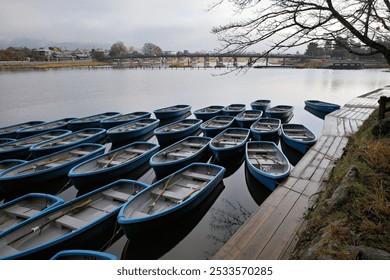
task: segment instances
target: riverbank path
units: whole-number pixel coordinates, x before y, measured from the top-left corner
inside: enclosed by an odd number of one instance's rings
[[[315,145],[311,148],[293,169],[288,179],[278,186],[222,248],[214,255],[213,259],[218,260],[238,259],[245,260],[267,260],[288,259],[298,240],[298,233],[305,223],[305,217],[318,198],[318,194],[322,191],[336,162],[342,156],[350,135],[356,132],[363,123],[372,113],[378,105],[379,96],[390,96],[390,86],[385,87],[357,97],[351,100],[340,109],[329,114],[325,117],[322,134]]]

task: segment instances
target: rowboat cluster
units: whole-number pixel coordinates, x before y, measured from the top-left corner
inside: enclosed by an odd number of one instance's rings
[[[102,236],[109,236],[115,231],[122,232],[130,239],[152,230],[155,226],[184,215],[202,203],[223,181],[226,170],[226,162],[231,162],[240,157],[245,159],[247,169],[259,183],[272,191],[289,175],[292,167],[282,148],[278,145],[280,141],[303,155],[316,141],[316,136],[302,124],[290,124],[294,108],[288,105],[278,105],[271,108],[270,100],[257,100],[251,103],[251,109],[246,109],[246,104],[214,105],[193,111],[195,118],[187,118],[191,113],[191,105],[179,104],[155,110],[153,119],[150,112],[139,111],[125,114],[117,112],[107,112],[81,118],[65,118],[49,122],[33,121],[7,126],[0,129],[0,201],[4,199],[0,207],[0,259],[116,259],[98,250],[107,242]],[[56,196],[56,191],[51,186],[54,181],[65,176],[81,194],[77,197],[65,202]],[[155,179],[151,185],[126,176],[145,165],[155,173]],[[119,224],[121,231],[115,230]]]

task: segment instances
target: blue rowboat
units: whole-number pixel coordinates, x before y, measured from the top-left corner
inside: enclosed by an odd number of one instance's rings
[[[32,145],[29,150],[32,154],[34,158],[40,157],[72,147],[84,143],[96,143],[102,140],[106,137],[106,130],[101,128],[87,128],[74,132],[57,137]]]
[[[167,107],[157,109],[153,111],[155,117],[161,120],[164,119],[168,119],[175,118],[182,115],[186,114],[186,113],[190,112],[191,108],[191,106],[186,104],[177,104],[179,105],[175,105]]]
[[[222,110],[223,115],[230,116],[235,116],[244,111],[246,107],[246,105],[244,104],[231,104],[229,105],[224,107]]]
[[[265,186],[272,191],[276,188],[279,183],[288,176],[291,170],[291,165],[286,157],[278,147],[275,143],[266,141],[251,141],[246,143],[246,147],[245,158],[248,170],[256,179],[260,183]]]
[[[59,130],[52,130],[17,140],[15,141],[0,145],[0,159],[26,159],[31,154],[29,149],[33,145],[51,139],[61,136],[66,135],[72,132],[68,130],[63,130],[57,129]]]
[[[80,190],[96,188],[118,179],[122,176],[130,172],[145,163],[149,162],[150,158],[158,151],[159,146],[156,144],[145,142],[136,142],[122,147],[82,162],[71,169],[68,174],[76,189]]]
[[[68,123],[69,121],[75,119],[73,118],[64,118],[62,119],[56,120],[54,121],[46,122],[31,126],[19,129],[16,133],[18,138],[23,138],[46,132],[53,130],[67,130],[68,128]]]
[[[275,143],[279,143],[279,133],[281,126],[281,120],[276,118],[261,118],[252,124],[250,128],[253,138],[258,141],[271,141]]]
[[[290,117],[293,113],[294,107],[289,105],[278,105],[267,109],[266,112],[266,116],[270,118],[286,119]]]
[[[282,124],[281,129],[282,140],[283,140],[285,144],[296,150],[301,153],[304,154],[316,143],[317,139],[313,132],[311,132],[308,128],[301,124]]]
[[[5,159],[0,161],[0,173],[6,170],[21,164],[27,162],[26,160],[16,159]]]
[[[234,124],[234,117],[232,116],[217,116],[207,121],[206,121],[201,124],[200,128],[204,135],[208,137],[214,137],[223,131],[227,128],[232,127]]]
[[[240,113],[235,116],[235,121],[239,127],[246,128],[250,128],[251,125],[260,118],[262,117],[263,112],[259,110],[244,110],[244,111]]]
[[[194,111],[194,114],[197,119],[202,119],[200,120],[206,121],[218,115],[223,115],[222,110],[224,107],[225,106],[217,105],[211,105]]]
[[[245,128],[228,128],[222,132],[212,139],[209,145],[212,152],[214,156],[217,160],[221,162],[227,160],[231,157],[236,156],[244,152],[246,142],[249,140],[250,130]]]
[[[62,204],[64,200],[56,196],[40,193],[30,193],[10,201],[0,206],[0,233],[11,228],[12,227],[42,212]]]
[[[155,173],[157,178],[162,178],[194,162],[198,162],[207,161],[210,156],[208,145],[212,138],[207,137],[197,136],[189,136],[184,139],[169,146],[153,155],[150,160],[150,165],[153,169]]]
[[[107,134],[110,141],[114,143],[118,143],[127,141],[131,141],[131,140],[149,133],[150,132],[157,128],[160,122],[158,119],[152,118],[143,118],[111,128],[107,130]]]
[[[119,180],[117,181],[69,201],[35,216],[0,234],[0,259],[50,259],[60,251],[72,249],[76,248],[86,250],[98,250],[106,244],[112,237],[113,232],[116,232],[116,221],[119,211],[123,204],[149,185],[140,182],[129,180]]]
[[[263,111],[264,114],[269,107],[270,109],[271,100],[264,99],[254,100],[251,104],[250,103],[252,110],[258,110]]]
[[[117,256],[116,256],[112,254],[94,250],[88,250],[74,249],[72,250],[64,250],[59,252],[52,257],[51,260],[118,260]]]
[[[44,123],[44,121],[27,121],[29,122],[25,122],[12,125],[0,128],[0,138],[17,138],[17,134],[16,131],[20,129],[35,125]]]
[[[143,118],[150,118],[151,114],[150,112],[140,111],[135,111],[137,112],[133,112],[126,114],[122,114],[101,120],[100,125],[103,128],[107,130],[113,127],[117,126]]]
[[[185,119],[179,120],[174,122],[158,128],[153,131],[160,145],[169,145],[195,133],[199,128],[203,120],[197,119]]]
[[[105,113],[101,113],[89,116],[74,119],[70,121],[69,122],[69,129],[73,131],[76,131],[87,128],[99,128],[102,120],[106,119],[107,118],[120,115],[120,113],[118,112],[103,112]]]
[[[159,225],[172,221],[189,212],[206,199],[218,185],[222,181],[225,170],[223,167],[211,164],[201,163],[192,163],[186,167],[177,171],[171,175],[160,180],[155,183],[124,204],[118,215],[118,222],[121,226],[125,234],[129,239],[135,236],[139,236],[146,232],[149,232]],[[166,227],[166,231],[172,231],[172,228]]]
[[[103,154],[105,150],[105,146],[97,144],[82,144],[36,159],[26,162],[0,173],[0,191],[7,197],[14,197],[17,195],[22,195],[27,193],[36,192],[36,188],[44,185],[50,187],[48,182],[62,176],[66,176],[71,168],[75,166],[81,162],[100,154]]]
[[[330,113],[336,110],[340,109],[340,105],[332,103],[322,101],[318,100],[306,100],[304,102],[306,106],[315,110],[327,113]]]

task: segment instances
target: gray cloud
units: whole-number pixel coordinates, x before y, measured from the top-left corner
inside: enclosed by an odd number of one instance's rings
[[[221,7],[209,12],[205,11],[213,0],[195,0],[191,1],[177,0],[145,0],[141,1],[129,0],[113,0],[109,1],[93,0],[70,0],[66,1],[34,0],[4,0],[0,14],[0,25],[4,27],[0,31],[0,41],[7,41],[23,38],[63,42],[97,43],[110,45],[117,41],[122,41],[129,46],[141,47],[145,42],[150,42],[160,46],[164,50],[180,50],[187,49],[192,51],[217,48],[218,44],[216,37],[210,33],[212,27],[227,22],[232,12],[228,7]]]

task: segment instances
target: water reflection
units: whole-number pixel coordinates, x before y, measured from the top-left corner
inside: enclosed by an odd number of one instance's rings
[[[265,200],[272,192],[272,191],[268,189],[265,185],[261,184],[249,171],[247,166],[245,164],[245,178],[248,189],[249,192],[256,203],[256,204],[260,206]]]
[[[304,154],[292,148],[284,142],[283,138],[281,138],[280,142],[282,150],[285,155],[291,164],[294,166],[297,164],[304,155]]]
[[[304,109],[309,112],[313,115],[323,120],[324,120],[326,115],[328,114],[321,111],[316,110],[306,106],[305,105]]]
[[[131,260],[129,259],[147,260],[158,259],[173,248],[192,231],[210,209],[225,187],[223,183],[220,183],[213,191],[206,200],[205,200],[190,212],[171,221],[163,223],[154,227],[152,232],[146,233],[139,237],[127,240],[122,253],[121,259]]]
[[[238,155],[230,157],[229,160],[223,161],[219,161],[213,156],[211,159],[211,163],[224,167],[226,170],[224,174],[224,178],[227,178],[234,174],[240,167],[244,161],[245,157],[243,153],[238,154]]]

